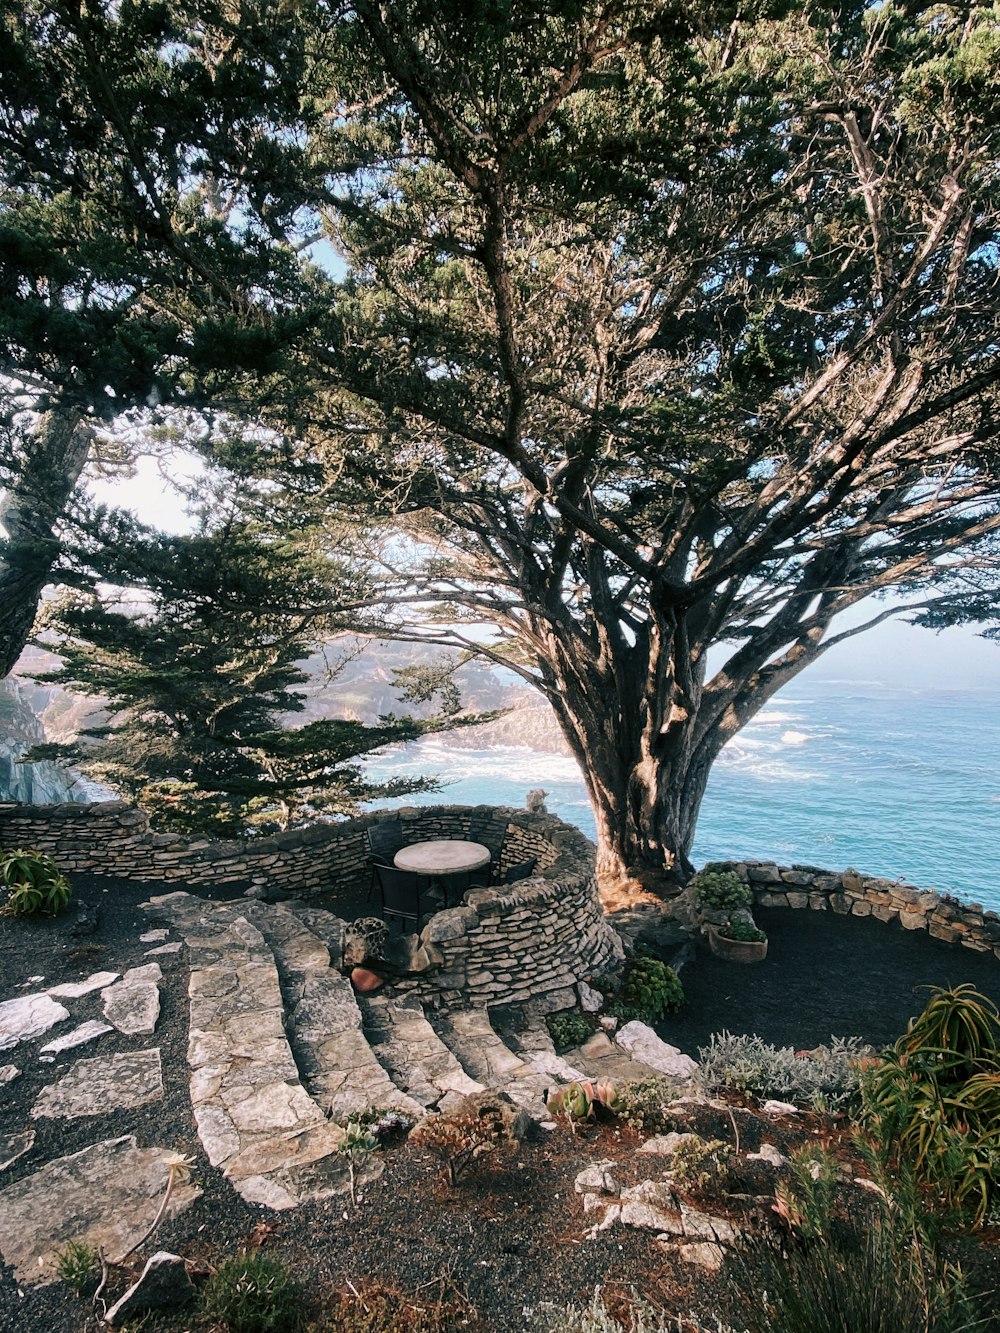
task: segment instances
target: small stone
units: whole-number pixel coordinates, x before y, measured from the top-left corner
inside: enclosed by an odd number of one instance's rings
[[[594,1164],[579,1172],[575,1179],[574,1188],[576,1193],[585,1194],[597,1193],[615,1196],[619,1194],[621,1188],[611,1172],[615,1164],[608,1159]]]
[[[110,1025],[102,1023],[96,1020],[89,1020],[65,1034],[44,1045],[40,1049],[41,1054],[55,1055],[67,1050],[73,1049],[93,1040],[106,1033],[114,1030]]]
[[[721,1269],[725,1256],[725,1252],[721,1246],[715,1243],[702,1241],[682,1244],[679,1248],[678,1252],[682,1260],[690,1264],[700,1267],[708,1272],[715,1273]]]
[[[158,943],[166,940],[169,934],[169,930],[164,928],[147,931],[140,935],[139,939],[141,943]]]
[[[383,978],[373,971],[360,966],[352,969],[350,979],[356,991],[363,994],[374,993],[383,987],[385,983]]]
[[[162,978],[162,972],[159,965],[155,962],[130,968],[124,973],[123,981],[128,984],[139,982],[159,982]]]
[[[188,1304],[195,1298],[196,1290],[188,1274],[184,1258],[161,1250],[148,1260],[138,1281],[109,1309],[104,1317],[105,1323],[113,1325],[132,1319],[146,1311],[178,1308]]]
[[[775,1168],[780,1168],[788,1163],[788,1158],[783,1155],[775,1145],[767,1142],[762,1142],[759,1152],[747,1154],[747,1161],[759,1161]]]
[[[584,981],[579,981],[576,987],[581,1010],[585,1013],[596,1014],[604,1004],[604,996]]]
[[[118,972],[98,972],[77,983],[66,983],[49,988],[46,993],[50,996],[57,999],[78,999],[94,991],[108,987],[117,980],[119,976]]]
[[[688,1079],[697,1071],[697,1063],[684,1053],[660,1039],[650,1026],[633,1020],[623,1025],[614,1036],[616,1044],[637,1060],[670,1077]]]
[[[700,1136],[693,1133],[684,1133],[672,1132],[665,1135],[656,1136],[644,1142],[638,1150],[641,1154],[670,1155],[675,1153],[680,1145],[690,1142],[699,1141]]]
[[[151,957],[173,955],[179,953],[183,947],[183,943],[179,941],[166,944],[150,949],[145,952],[144,956]]]
[[[0,1003],[0,1051],[11,1049],[21,1042],[30,1040],[43,1034],[53,1026],[69,1017],[69,1011],[43,993],[34,993],[12,1000]]]
[[[12,1064],[0,1065],[0,1087],[10,1083],[20,1076],[21,1070],[16,1066]]]
[[[604,1030],[609,1033],[614,1033],[619,1026],[620,1020],[616,1017],[608,1015],[599,1016],[599,1023]]]
[[[103,1010],[105,1018],[120,1032],[127,1036],[153,1033],[160,1011],[159,991],[154,981],[139,980],[132,982],[124,980],[114,986],[102,991]],[[159,965],[153,964],[156,969],[159,974]]]
[[[35,1133],[32,1129],[20,1133],[5,1135],[0,1135],[0,1171],[4,1170],[32,1149],[35,1139]]]
[[[762,1104],[761,1109],[764,1114],[773,1116],[790,1115],[795,1115],[799,1114],[799,1110],[794,1104],[773,1099],[768,1099]]]

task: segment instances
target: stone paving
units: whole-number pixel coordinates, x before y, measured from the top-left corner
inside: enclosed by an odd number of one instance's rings
[[[500,1037],[483,1006],[426,1013],[414,995],[388,992],[359,998],[339,968],[346,926],[332,914],[304,903],[213,902],[178,891],[144,903],[152,928],[139,936],[149,961],[124,973],[98,972],[80,982],[39,990],[0,1005],[0,1050],[22,1050],[71,1018],[68,1006],[99,991],[105,1022],[92,1018],[57,1032],[38,1048],[37,1059],[48,1062],[87,1043],[154,1033],[159,1019],[161,971],[155,957],[184,951],[189,969],[188,1085],[194,1119],[205,1155],[245,1200],[278,1210],[350,1190],[343,1122],[363,1109],[394,1109],[416,1122],[430,1111],[449,1109],[467,1096],[502,1091],[540,1123],[552,1124],[543,1099],[547,1086],[591,1076],[646,1076],[663,1051],[633,1046],[632,1057],[602,1032],[567,1059],[556,1056],[541,1013],[523,1019],[511,1046]],[[165,1178],[165,1148],[137,1148],[134,1136],[106,1141],[53,1162],[0,1192],[0,1251],[21,1277],[47,1281],[55,1250],[70,1237],[123,1250],[154,1209]],[[159,1048],[78,1058],[34,1100],[31,1118],[80,1118],[151,1103],[164,1095]],[[0,1172],[31,1150],[35,1132],[26,1125],[0,1139]],[[176,1211],[192,1202],[199,1192],[185,1186],[170,1205]],[[357,1171],[359,1186],[383,1169],[376,1158]],[[0,1089],[19,1075],[19,1063],[0,1066]]]

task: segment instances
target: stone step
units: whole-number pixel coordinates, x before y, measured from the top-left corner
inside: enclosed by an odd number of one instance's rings
[[[346,923],[331,912],[299,899],[290,899],[281,904],[284,909],[298,918],[309,930],[326,944],[330,955],[331,965],[339,968],[343,951],[343,942]]]
[[[422,1007],[416,997],[376,994],[359,998],[365,1034],[375,1054],[396,1085],[428,1109],[436,1107],[443,1097],[450,1093],[462,1096],[481,1091],[483,1085],[469,1076],[424,1014]]]
[[[544,1103],[545,1089],[562,1080],[534,1058],[524,1059],[509,1048],[493,1029],[487,1010],[483,1006],[465,1009],[440,1010],[434,1013],[431,1021],[438,1034],[456,1057],[467,1074],[485,1087],[494,1088],[505,1092],[512,1100],[526,1109],[537,1122],[550,1122],[550,1117]]]

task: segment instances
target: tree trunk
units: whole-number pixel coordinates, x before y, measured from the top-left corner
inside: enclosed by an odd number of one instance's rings
[[[30,635],[41,596],[60,551],[55,529],[78,481],[88,455],[92,431],[82,423],[82,413],[76,409],[53,409],[41,419],[29,439],[13,484],[0,503],[0,520],[7,532],[7,541],[0,546],[0,678],[7,676],[16,663]]]

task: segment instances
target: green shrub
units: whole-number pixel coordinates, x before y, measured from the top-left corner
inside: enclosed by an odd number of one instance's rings
[[[226,1259],[209,1280],[204,1291],[204,1310],[209,1317],[223,1324],[232,1333],[290,1333],[300,1327],[302,1294],[300,1286],[281,1262],[258,1252],[251,1252],[242,1256]]]
[[[882,1063],[867,1072],[862,1084],[862,1124],[870,1131],[881,1154],[910,1168],[918,1182],[935,1190],[947,1206],[972,1208],[977,1223],[986,1216],[1000,1189],[1000,1015],[991,1001],[966,984],[952,989],[935,989],[924,1011],[909,1026]]]
[[[717,910],[733,910],[751,907],[753,902],[752,890],[739,877],[735,871],[722,869],[706,868],[697,875],[694,882],[697,901],[702,907]]]
[[[679,1085],[666,1078],[652,1076],[648,1078],[634,1080],[620,1084],[617,1089],[616,1113],[623,1122],[638,1132],[646,1134],[659,1134],[677,1130],[683,1122],[669,1110],[669,1105],[679,1096]]]
[[[720,929],[720,933],[730,939],[742,942],[764,942],[767,938],[766,933],[751,922],[739,920],[730,922]]]
[[[822,1098],[828,1107],[844,1106],[857,1096],[861,1080],[861,1067],[868,1051],[860,1038],[832,1039],[830,1045],[797,1057],[792,1047],[776,1048],[755,1035],[734,1035],[724,1032],[712,1036],[708,1047],[699,1049],[700,1081],[706,1093],[726,1089],[749,1094],[760,1099],[777,1098],[807,1105]]]
[[[726,1173],[729,1160],[732,1155],[732,1147],[723,1140],[706,1140],[696,1134],[679,1143],[671,1155],[668,1168],[670,1180],[685,1191],[701,1191],[712,1185],[718,1187]]]
[[[561,1054],[566,1051],[581,1045],[588,1040],[595,1030],[595,1023],[591,1018],[579,1012],[571,1010],[546,1016],[546,1025],[553,1041],[557,1054]]]
[[[6,892],[1,910],[6,914],[20,916],[47,914],[56,915],[65,909],[71,897],[70,886],[52,858],[37,851],[16,849],[0,855],[0,887]]]
[[[666,1013],[675,1011],[682,1006],[684,998],[681,983],[675,971],[657,958],[637,955],[629,959],[621,985],[616,995],[605,1007],[608,1014],[626,1021],[637,1020],[652,1024]]]
[[[67,1243],[56,1255],[56,1270],[59,1278],[70,1286],[78,1297],[91,1294],[97,1287],[101,1274],[101,1264],[97,1250],[92,1246],[84,1242],[74,1240]]]

